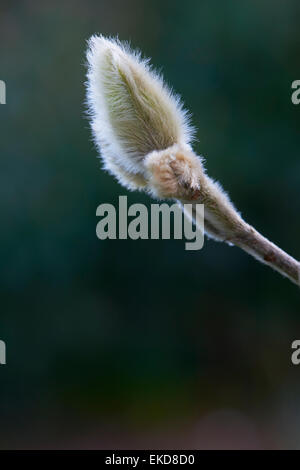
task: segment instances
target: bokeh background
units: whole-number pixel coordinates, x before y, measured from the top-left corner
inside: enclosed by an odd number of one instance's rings
[[[193,114],[193,124],[198,128],[195,149],[207,158],[208,174],[220,180],[249,222],[294,256],[300,259],[300,181],[299,134],[300,108],[291,104],[291,82],[300,78],[299,0],[198,1],[160,0],[68,0],[11,2],[0,0],[0,78],[7,83],[7,104],[0,106],[1,161],[0,184],[1,229],[0,234],[1,280],[0,337],[7,345],[7,366],[0,366],[0,447],[4,449],[22,448],[125,449],[300,448],[300,368],[291,364],[291,342],[300,338],[299,289],[237,249],[206,240],[204,249],[197,252],[184,251],[184,241],[98,240],[95,235],[97,206],[103,202],[118,203],[118,195],[128,195],[128,203],[142,202],[150,207],[151,199],[140,193],[129,193],[101,169],[85,115],[85,41],[93,34],[117,35],[143,51],[177,91]]]

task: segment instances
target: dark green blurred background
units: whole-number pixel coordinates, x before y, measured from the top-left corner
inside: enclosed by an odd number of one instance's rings
[[[101,241],[96,238],[96,207],[103,202],[117,203],[119,195],[128,195],[128,203],[143,202],[150,207],[151,199],[139,193],[129,193],[101,169],[84,113],[86,40],[93,34],[117,35],[142,50],[183,98],[198,130],[195,149],[206,157],[209,175],[220,180],[248,221],[295,257],[300,258],[300,184],[299,132],[300,108],[291,104],[291,82],[300,78],[300,5],[298,0],[195,1],[163,0],[35,1],[12,2],[0,0],[0,78],[7,84],[7,105],[0,105],[1,157],[0,187],[1,227],[0,237],[1,281],[0,337],[7,345],[7,366],[0,366],[0,448],[300,448],[300,367],[291,365],[291,342],[300,338],[299,289],[237,249],[208,240],[200,252],[185,252],[183,241]]]

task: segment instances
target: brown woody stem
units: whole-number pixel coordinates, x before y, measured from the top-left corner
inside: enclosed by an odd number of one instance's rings
[[[242,233],[232,239],[231,242],[245,251],[263,263],[268,265],[299,286],[300,286],[300,263],[282,250],[263,236],[252,227],[248,226],[248,228]]]
[[[223,204],[223,200],[215,196],[204,199],[199,197],[197,203],[204,203],[205,209],[205,230],[207,234],[220,241],[223,241],[237,246],[261,262],[269,266],[280,273],[294,283],[300,286],[300,263],[262,235],[250,225],[246,223],[238,213],[233,208]]]

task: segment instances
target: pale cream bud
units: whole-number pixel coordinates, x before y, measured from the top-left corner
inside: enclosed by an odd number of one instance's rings
[[[179,98],[172,94],[159,75],[152,70],[147,61],[142,59],[140,54],[130,50],[129,46],[122,44],[117,40],[107,39],[102,36],[94,36],[90,39],[87,56],[88,62],[88,102],[94,137],[99,148],[106,168],[118,178],[120,182],[130,187],[146,185],[145,177],[144,156],[155,150],[163,150],[175,144],[187,144],[191,141],[192,130],[189,125],[187,115],[181,106]]]
[[[207,176],[201,158],[194,154],[190,145],[192,133],[187,114],[183,109],[180,100],[167,87],[160,76],[153,71],[146,60],[142,59],[140,54],[130,50],[129,46],[114,39],[107,39],[102,36],[94,36],[90,39],[87,56],[88,64],[87,97],[94,139],[99,149],[106,169],[116,176],[120,183],[131,189],[144,189],[156,197],[177,199],[180,203],[189,202],[205,204],[205,230],[208,235],[218,240],[237,245],[259,260],[269,265],[299,285],[300,264],[262,236],[243,220],[220,185]],[[194,210],[192,206],[191,217]]]

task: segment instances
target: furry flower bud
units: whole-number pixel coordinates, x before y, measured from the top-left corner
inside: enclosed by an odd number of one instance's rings
[[[154,151],[164,150],[176,144],[181,145],[189,144],[193,132],[189,124],[187,114],[183,109],[179,99],[168,88],[164,83],[161,77],[152,70],[147,60],[142,59],[140,54],[130,50],[129,46],[121,43],[117,40],[107,39],[102,36],[94,36],[90,39],[87,57],[88,61],[88,104],[91,117],[91,122],[94,138],[99,149],[106,169],[116,176],[121,183],[133,189],[147,186],[147,173],[144,163],[145,156]]]

